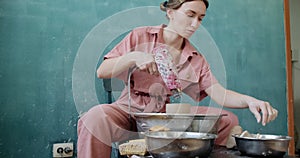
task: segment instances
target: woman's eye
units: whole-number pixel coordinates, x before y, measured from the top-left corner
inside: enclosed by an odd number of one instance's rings
[[[190,17],[194,17],[194,15],[190,14],[187,15]]]
[[[192,13],[187,13],[185,14],[189,17],[194,17],[194,14]]]

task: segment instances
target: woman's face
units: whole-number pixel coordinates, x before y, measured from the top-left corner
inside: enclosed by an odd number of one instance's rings
[[[176,33],[185,38],[188,38],[197,30],[201,23],[203,18],[205,17],[206,9],[204,2],[195,0],[197,1],[192,1],[183,3],[179,9],[175,10],[167,10],[167,14],[168,14],[170,20],[169,25],[170,28],[176,32]]]

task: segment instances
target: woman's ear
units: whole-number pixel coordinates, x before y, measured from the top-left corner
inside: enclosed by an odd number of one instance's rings
[[[174,20],[173,19],[174,14],[173,16],[174,12],[172,9],[168,9],[166,10],[167,16],[170,20]]]

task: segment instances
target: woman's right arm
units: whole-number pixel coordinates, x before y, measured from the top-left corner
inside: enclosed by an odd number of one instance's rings
[[[132,67],[137,66],[139,70],[148,72],[151,74],[157,74],[157,68],[152,55],[151,54],[137,51],[127,53],[122,56],[121,56],[114,58],[105,59],[101,64],[97,70],[97,77],[100,78],[111,78],[116,76]]]

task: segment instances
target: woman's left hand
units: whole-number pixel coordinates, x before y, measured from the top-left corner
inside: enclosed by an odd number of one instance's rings
[[[278,111],[274,108],[267,102],[259,100],[255,100],[257,101],[253,101],[249,103],[248,102],[249,110],[252,112],[256,118],[258,123],[261,122],[262,122],[263,127],[264,126],[268,123],[272,121],[277,117],[278,113]]]

